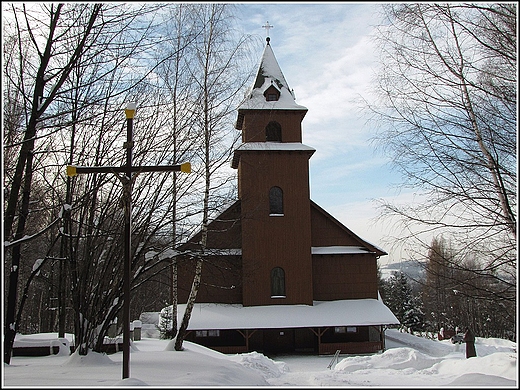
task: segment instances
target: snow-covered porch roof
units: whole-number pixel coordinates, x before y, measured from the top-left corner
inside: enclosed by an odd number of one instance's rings
[[[359,326],[399,324],[397,318],[382,301],[375,299],[357,299],[353,300],[321,301],[315,301],[313,305],[273,305],[245,307],[239,304],[195,303],[187,330],[236,329],[269,329],[292,328],[324,327],[335,326]],[[186,305],[181,303],[178,307],[178,315],[182,317]]]

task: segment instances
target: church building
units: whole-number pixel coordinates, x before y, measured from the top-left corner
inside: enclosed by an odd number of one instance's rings
[[[225,353],[256,351],[267,353],[305,352],[318,354],[349,353],[371,353],[385,350],[384,326],[400,323],[378,295],[377,260],[387,252],[363,240],[310,199],[309,160],[316,150],[302,143],[302,122],[308,110],[297,103],[276,60],[268,37],[256,78],[239,108],[235,127],[242,133],[242,144],[235,149],[231,165],[238,172],[238,199],[209,224],[206,248],[203,253],[202,280],[191,318],[186,339]],[[187,302],[193,274],[193,260],[189,255],[191,249],[196,254],[200,248],[201,231],[177,249],[184,255],[178,260],[179,302]],[[183,313],[185,304],[179,304],[179,316]]]

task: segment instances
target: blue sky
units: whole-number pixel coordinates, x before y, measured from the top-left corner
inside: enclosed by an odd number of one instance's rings
[[[274,27],[269,32],[271,46],[290,88],[294,89],[297,103],[307,107],[309,111],[303,121],[303,143],[317,150],[310,160],[311,199],[325,209],[359,236],[389,252],[389,256],[381,257],[381,264],[399,261],[403,254],[398,250],[391,250],[387,241],[392,232],[390,225],[375,222],[379,212],[373,200],[381,198],[405,201],[411,194],[397,192],[395,184],[400,182],[399,175],[391,169],[388,158],[377,152],[374,144],[370,140],[376,130],[369,124],[359,102],[360,97],[368,98],[371,84],[377,64],[377,56],[370,35],[380,20],[380,4],[340,2],[324,3],[268,3],[240,3],[241,26],[246,34],[259,34],[265,44],[266,30],[262,28],[267,22]],[[258,54],[258,60],[264,48],[260,47]]]

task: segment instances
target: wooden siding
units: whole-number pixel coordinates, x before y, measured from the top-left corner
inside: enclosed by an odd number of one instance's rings
[[[194,337],[195,332],[188,332],[186,339],[223,353],[232,354],[254,351],[266,353],[290,353],[298,351],[325,354],[333,354],[339,349],[342,354],[357,354],[374,353],[384,350],[384,340],[370,340],[367,327],[358,327],[360,331],[356,336],[349,335],[349,340],[344,340],[341,335],[334,335],[333,328],[324,329],[302,328],[264,329],[249,330],[249,341],[245,340],[244,331],[236,330],[223,330],[219,337]],[[321,342],[316,332],[322,334]]]
[[[265,128],[270,121],[276,121],[281,125],[282,131],[282,142],[302,142],[301,123],[307,111],[305,110],[241,110],[239,115],[243,114],[244,116],[242,127],[242,142],[266,142],[266,137]]]
[[[242,244],[241,239],[241,203],[237,200],[217,217],[208,224],[207,248],[218,249],[240,249]],[[201,232],[199,232],[190,238],[188,242],[179,247],[179,250],[196,249],[200,248]]]
[[[295,329],[266,329],[262,330],[263,336],[263,351],[266,353],[289,353],[295,351]]]
[[[359,246],[360,242],[352,235],[349,234],[334,221],[324,215],[314,207],[311,207],[311,214],[312,238],[312,246],[316,247],[325,246]]]
[[[311,201],[311,215],[312,237],[312,247],[331,246],[361,246],[366,248],[375,253],[376,256],[386,255],[387,253],[369,243],[368,243],[358,236],[315,203]]]
[[[360,255],[312,255],[313,271],[313,291],[315,300],[330,300],[371,298],[377,299],[377,261],[374,255],[367,254]]]
[[[206,256],[202,266],[202,277],[196,301],[200,303],[242,303],[242,262],[240,256]],[[195,259],[183,257],[178,259],[178,297],[179,303],[186,303],[190,292],[194,274],[195,264]]]
[[[242,153],[239,166],[239,195],[241,200],[242,220],[243,300],[244,306],[278,304],[312,304],[312,263],[310,251],[311,239],[308,159],[310,154],[303,152],[255,152]],[[285,273],[286,298],[271,299],[270,272],[273,267],[282,267]],[[280,187],[283,192],[283,216],[269,216],[269,189],[274,186]]]
[[[196,302],[235,303],[242,303],[242,261],[240,256],[220,256],[214,255],[205,257],[202,269],[202,278]],[[241,214],[240,201],[236,201],[209,224],[208,229],[207,247],[212,250],[227,249],[241,249],[242,244],[241,227]],[[196,260],[187,256],[181,256],[177,258],[178,264],[178,299],[180,303],[185,303],[189,295],[193,278]],[[181,251],[200,248],[201,233],[199,232],[185,244],[178,248]]]
[[[244,353],[249,352],[244,344],[243,346],[214,346],[208,347],[216,351],[226,354],[233,354]]]

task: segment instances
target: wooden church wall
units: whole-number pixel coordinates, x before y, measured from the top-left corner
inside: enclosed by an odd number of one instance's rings
[[[274,121],[278,122],[281,126],[282,142],[302,142],[301,127],[301,123],[306,111],[289,110],[274,110],[250,111],[242,110],[245,114],[242,131],[242,142],[266,142],[266,127],[269,122]]]
[[[242,213],[242,245],[244,288],[244,305],[295,304],[312,304],[312,270],[310,248],[310,221],[308,165],[308,154],[299,152],[289,153],[264,153],[248,152],[241,155],[239,172],[243,175],[239,180],[240,186],[239,191]],[[271,299],[270,271],[275,267],[281,267],[285,271],[286,289],[286,298]],[[269,189],[274,186],[280,186],[283,192],[283,216],[270,216],[269,203]],[[294,168],[289,171],[281,168],[289,164]]]
[[[353,235],[349,233],[347,229],[329,215],[325,214],[323,210],[319,208],[320,207],[314,204],[311,207],[312,247],[329,246],[361,246],[360,241]]]
[[[197,296],[196,302],[201,303],[242,303],[242,264],[240,256],[209,256],[204,259],[202,270],[202,277],[201,282]],[[195,264],[195,259],[180,258],[178,262],[178,299],[179,303],[186,303],[190,292],[194,274]]]
[[[240,249],[242,245],[241,238],[241,205],[240,201],[235,201],[235,202],[208,224],[207,248],[215,248]],[[200,231],[188,240],[188,242],[180,247],[179,250],[183,250],[199,248],[202,235]]]
[[[242,269],[241,256],[221,256],[217,254],[228,254],[230,250],[240,250],[242,245],[241,234],[241,213],[240,202],[236,201],[208,225],[207,247],[215,254],[205,256],[202,268],[202,279],[196,302],[242,303]],[[196,260],[187,256],[178,257],[178,298],[180,303],[185,303],[189,295],[193,278]],[[185,244],[178,249],[182,251],[200,249],[201,232],[195,235]],[[224,250],[219,253],[219,249]]]
[[[310,211],[305,209],[309,202],[309,191],[308,152],[296,151],[289,153],[279,153],[275,151],[258,153],[254,151],[241,154],[238,185],[239,198],[242,202],[242,207],[246,207],[246,211],[257,209],[264,215],[269,215],[269,191],[272,186],[280,186],[284,194],[284,207],[287,206],[286,213],[297,213],[309,216]],[[249,200],[257,202],[257,205],[248,205]],[[287,166],[294,167],[289,171],[283,168]],[[300,202],[297,204],[291,202],[292,200]]]
[[[377,293],[378,289],[377,280],[377,261],[375,256],[371,254],[357,254],[353,255],[312,255],[313,273],[313,291],[315,300],[326,300],[355,299],[372,298],[377,299]]]

